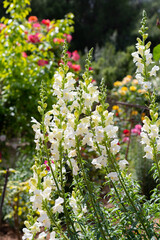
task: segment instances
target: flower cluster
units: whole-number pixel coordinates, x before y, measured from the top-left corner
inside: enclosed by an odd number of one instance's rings
[[[149,28],[146,27],[146,17],[145,15],[142,22],[142,26],[139,32],[142,36],[142,40],[139,38],[137,38],[137,42],[138,41],[136,45],[137,51],[133,53],[132,54],[134,63],[135,63],[137,67],[136,73],[136,78],[138,81],[141,86],[142,84],[143,89],[147,90],[152,88],[151,82],[149,81],[150,77],[155,76],[156,76],[156,72],[159,70],[159,66],[154,65],[149,72],[150,65],[154,63],[152,59],[152,53],[150,52],[150,48],[151,42],[149,42],[145,44],[145,40],[147,39],[148,35],[145,31]]]

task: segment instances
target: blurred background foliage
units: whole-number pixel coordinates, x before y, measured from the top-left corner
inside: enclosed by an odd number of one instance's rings
[[[145,9],[148,15],[149,28],[150,30],[149,35],[154,46],[159,40],[159,34],[156,29],[156,21],[160,14],[160,9],[159,0],[60,0],[62,1],[56,0],[31,0],[31,8],[32,10],[31,15],[37,16],[40,20],[44,19],[60,19],[64,17],[67,13],[72,12],[75,16],[75,31],[73,35],[72,48],[83,51],[86,47],[89,48],[94,47],[98,44],[99,47],[103,46],[108,39],[114,39],[115,41],[116,49],[124,50],[128,45],[134,44],[140,22],[142,10]],[[4,16],[5,12],[2,1],[1,0],[0,7],[0,16]]]

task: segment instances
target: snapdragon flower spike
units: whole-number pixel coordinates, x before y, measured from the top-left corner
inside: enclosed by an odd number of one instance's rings
[[[140,32],[141,36],[142,36],[142,40],[139,38],[137,38],[138,43],[136,45],[137,51],[133,53],[132,52],[133,60],[133,61],[137,67],[136,74],[136,78],[145,90],[151,89],[152,87],[152,85],[150,81],[149,81],[152,76],[155,76],[156,78],[156,73],[159,69],[159,66],[156,66],[156,65],[151,68],[151,66],[154,63],[152,59],[152,53],[150,53],[150,48],[151,42],[148,42],[146,45],[145,42],[146,38],[147,40],[148,35],[146,32],[147,29],[146,24],[146,15],[145,10],[143,13],[142,26],[139,32]],[[149,72],[150,67],[151,69]]]
[[[73,73],[68,72],[67,60],[63,59],[63,63],[55,73],[54,75],[53,90],[53,96],[56,97],[56,103],[53,105],[51,110],[45,113],[43,109],[46,106],[43,100],[43,94],[41,94],[42,100],[40,104],[39,111],[42,115],[43,123],[39,123],[34,119],[32,119],[33,125],[33,129],[35,132],[35,139],[38,156],[33,169],[34,175],[30,182],[31,189],[30,190],[31,196],[30,200],[32,204],[32,209],[39,212],[39,216],[35,221],[47,230],[54,226],[58,232],[59,230],[56,225],[56,221],[58,221],[58,215],[62,213],[68,218],[67,210],[72,208],[73,218],[78,219],[86,213],[87,209],[83,202],[80,205],[77,197],[71,196],[66,199],[65,188],[64,190],[66,179],[66,166],[68,165],[72,172],[74,178],[76,179],[77,175],[82,176],[82,171],[81,166],[82,156],[80,156],[82,148],[87,148],[97,153],[98,157],[92,160],[92,164],[97,168],[107,167],[108,161],[108,150],[112,155],[116,155],[120,149],[118,142],[117,135],[118,127],[114,126],[113,121],[113,113],[109,112],[101,106],[99,97],[101,93],[98,89],[99,88],[92,83],[92,78],[88,63],[86,72],[84,74],[82,80],[79,80],[78,85]],[[76,234],[80,231],[80,226],[73,224],[70,231]],[[33,223],[28,229],[29,233],[25,230],[27,234],[32,234],[31,230]],[[96,108],[93,112],[93,104],[97,104]],[[48,167],[48,172],[46,169],[46,162]],[[99,152],[97,149],[96,144],[98,144]],[[48,205],[52,208],[48,210]],[[106,147],[106,140],[107,142],[107,150]],[[120,165],[125,166],[125,163]],[[42,152],[44,156],[41,156]]]
[[[145,117],[145,119],[143,121],[144,124],[142,128],[141,134],[140,134],[142,138],[141,142],[144,146],[145,144],[144,150],[146,154],[147,155],[143,156],[149,159],[155,160],[156,156],[156,155],[160,150],[160,141],[159,130],[160,120],[156,120],[154,123],[147,117]]]

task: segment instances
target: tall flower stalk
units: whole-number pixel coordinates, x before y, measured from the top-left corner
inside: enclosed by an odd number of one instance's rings
[[[92,83],[92,71],[90,71],[92,50],[89,53],[86,62],[85,70],[81,80],[76,81],[74,74],[70,72],[67,63],[67,47],[65,43],[63,53],[62,62],[54,75],[53,90],[53,95],[56,99],[50,111],[46,111],[47,106],[45,102],[46,101],[44,83],[41,91],[39,105],[38,109],[43,118],[41,124],[32,118],[37,153],[33,170],[33,177],[30,181],[30,200],[32,204],[31,214],[25,224],[23,239],[32,240],[38,235],[38,239],[45,239],[48,234],[50,240],[59,239],[92,239],[108,240],[138,239],[155,240],[160,238],[154,227],[153,216],[145,206],[147,206],[146,201],[140,194],[139,186],[124,169],[128,163],[125,159],[116,160],[116,156],[120,151],[119,140],[117,137],[118,126],[114,126],[113,117],[113,113],[107,110],[108,106],[106,102],[106,92],[103,81],[100,92]],[[159,166],[157,158],[157,154],[159,150],[160,140],[158,133],[159,129],[159,124],[154,94],[150,92],[151,87],[150,78],[157,73],[158,65],[149,70],[152,63],[152,57],[149,49],[150,43],[144,44],[147,38],[146,29],[146,16],[144,12],[140,32],[142,36],[142,40],[138,39],[137,52],[132,54],[137,67],[137,78],[144,88],[148,90],[148,96],[151,101],[150,108],[151,119],[145,118],[141,134],[142,138],[142,142],[145,146],[146,156],[154,160],[159,175]],[[101,189],[96,189],[93,180],[89,177],[90,167],[97,169],[103,169],[106,178],[112,188],[110,195],[114,205],[112,209],[108,209],[100,202],[100,195]],[[83,157],[83,148],[94,153],[94,159],[86,161]]]

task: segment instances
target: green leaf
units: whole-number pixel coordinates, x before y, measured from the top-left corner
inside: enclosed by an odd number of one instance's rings
[[[160,44],[158,44],[155,48],[154,46],[153,53],[153,57],[155,61],[158,61],[160,58]]]

